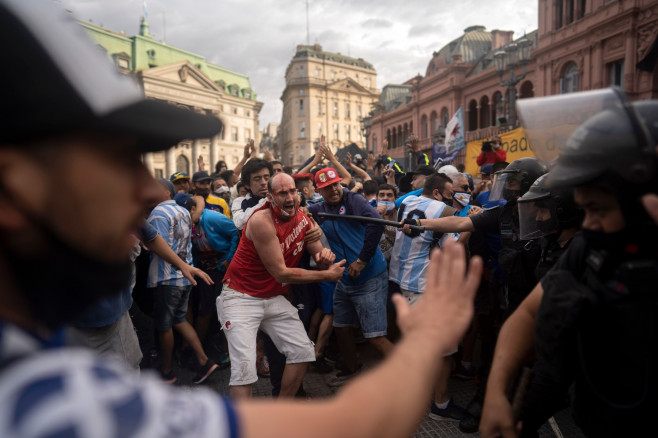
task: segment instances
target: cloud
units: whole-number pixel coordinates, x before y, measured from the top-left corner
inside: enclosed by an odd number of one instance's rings
[[[377,85],[380,89],[388,83],[402,83],[420,72],[424,72],[433,52],[461,35],[465,27],[480,24],[490,28],[514,30],[518,35],[537,28],[537,3],[524,0],[509,0],[491,9],[488,0],[464,0],[447,7],[447,0],[443,0],[429,6],[426,0],[361,0],[357,2],[350,0],[315,1],[309,0],[310,43],[320,43],[325,50],[360,57],[373,64],[378,74]],[[261,129],[271,122],[280,123],[282,106],[280,97],[285,85],[284,74],[298,44],[306,44],[306,3],[299,0],[198,0],[189,3],[177,0],[148,0],[149,30],[154,38],[164,40],[171,45],[205,57],[208,61],[249,76],[252,88],[264,105],[259,117]],[[137,35],[143,10],[141,0],[56,0],[78,18],[96,23],[114,31],[124,31],[128,35]]]
[[[411,37],[416,37],[430,34],[434,35],[435,34],[440,33],[442,26],[435,24],[428,24],[426,25],[417,25],[413,26],[409,29],[408,36]]]
[[[361,26],[365,28],[389,28],[393,26],[393,24],[391,21],[383,19],[379,19],[371,18],[361,23]]]

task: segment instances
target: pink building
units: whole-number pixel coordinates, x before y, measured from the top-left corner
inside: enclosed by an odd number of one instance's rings
[[[378,151],[384,139],[388,139],[389,149],[385,152],[400,160],[405,154],[404,142],[413,131],[420,139],[422,148],[427,151],[444,133],[444,126],[461,105],[463,110],[467,141],[488,137],[514,127],[509,124],[508,88],[499,85],[499,77],[494,67],[494,54],[523,39],[527,39],[532,50],[525,77],[516,86],[517,99],[587,90],[615,85],[621,86],[633,99],[658,98],[658,1],[651,0],[539,0],[538,30],[512,42],[512,31],[494,30],[489,32],[482,26],[471,26],[459,37],[431,55],[425,75],[413,77],[401,85],[387,85],[383,89],[370,121],[368,149]],[[523,68],[520,64],[515,70],[515,77],[522,74]]]

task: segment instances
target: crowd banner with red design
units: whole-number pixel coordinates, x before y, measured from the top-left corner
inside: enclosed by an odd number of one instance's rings
[[[523,157],[535,157],[525,134],[522,128],[518,128],[499,135],[501,139],[502,145],[507,154],[506,161],[509,163]],[[482,142],[492,138],[484,138],[479,140],[468,142],[466,146],[466,154],[464,158],[465,171],[474,176],[480,175],[480,168],[475,161],[481,152]]]

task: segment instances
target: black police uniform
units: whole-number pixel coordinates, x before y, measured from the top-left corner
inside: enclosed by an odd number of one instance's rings
[[[644,231],[628,230],[608,237],[604,243],[578,235],[574,238],[568,250],[551,271],[541,280],[544,296],[537,316],[536,331],[536,352],[538,360],[544,363],[546,375],[553,383],[564,390],[575,380],[574,418],[579,427],[589,436],[633,436],[653,429],[653,408],[658,405],[656,398],[656,361],[657,345],[655,316],[657,303],[656,286],[658,278],[658,235],[655,228]]]

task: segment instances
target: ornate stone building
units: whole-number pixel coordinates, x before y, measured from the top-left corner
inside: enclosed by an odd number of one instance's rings
[[[224,131],[210,139],[184,141],[163,152],[145,154],[144,162],[156,177],[167,177],[176,171],[182,171],[190,174],[198,170],[197,158],[202,155],[208,171],[213,173],[215,164],[219,160],[224,160],[230,168],[237,164],[243,153],[243,147],[247,140],[258,137],[258,116],[263,104],[256,100],[256,94],[251,88],[248,76],[234,72],[206,61],[203,57],[155,40],[150,37],[147,22],[142,18],[139,35],[131,36],[111,31],[89,23],[80,23],[89,36],[104,50],[122,72],[133,76],[142,87],[146,98],[163,100],[190,110],[215,115],[224,121]]]
[[[360,58],[353,58],[334,53],[323,51],[321,46],[317,44],[312,46],[299,45],[293,58],[287,68],[285,76],[286,86],[282,94],[283,110],[279,133],[279,145],[283,164],[296,166],[304,162],[310,155],[315,153],[314,144],[321,135],[325,135],[329,144],[335,149],[353,143],[363,147],[364,139],[360,119],[369,113],[372,103],[377,100],[379,93],[376,87],[376,71],[372,65]]]
[[[658,98],[658,3],[654,0],[538,0],[538,30],[522,37],[532,42],[531,59],[526,65],[527,75],[516,87],[518,99],[595,89],[615,85],[621,86],[632,99]],[[458,107],[462,107],[467,141],[491,136],[512,128],[506,121],[510,113],[508,88],[500,85],[493,61],[495,53],[509,47],[512,42],[512,32],[495,30],[487,32],[483,26],[471,26],[462,35],[432,54],[425,76],[413,77],[403,84],[385,86],[369,123],[368,150],[376,149],[384,137],[389,140],[389,154],[397,159],[404,156],[404,141],[412,131],[420,137],[422,148],[428,151]],[[515,75],[521,75],[522,68],[521,64],[515,68]]]
[[[539,35],[537,47],[533,54],[538,67],[535,83],[537,96],[595,89],[615,85],[622,87],[632,99],[658,98],[658,74],[656,70],[656,62],[658,58],[658,3],[654,0],[539,0]]]

